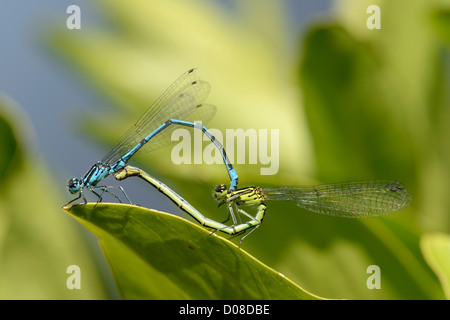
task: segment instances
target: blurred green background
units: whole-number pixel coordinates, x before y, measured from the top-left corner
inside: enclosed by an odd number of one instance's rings
[[[282,273],[307,290],[322,297],[356,299],[449,299],[450,251],[450,154],[449,55],[450,33],[450,1],[376,1],[381,10],[381,29],[370,30],[366,26],[367,8],[373,2],[358,0],[334,1],[327,12],[309,17],[299,30],[291,31],[288,1],[235,1],[227,9],[212,1],[135,1],[114,1],[78,2],[83,16],[93,10],[102,18],[98,24],[82,24],[82,30],[69,30],[64,26],[68,15],[63,12],[39,26],[38,41],[67,77],[73,77],[105,104],[102,109],[91,110],[87,107],[73,113],[65,125],[66,131],[76,129],[100,156],[96,159],[89,154],[70,153],[70,144],[60,151],[87,170],[176,78],[190,68],[196,67],[201,77],[211,83],[212,89],[208,101],[219,108],[208,127],[221,129],[279,129],[279,172],[272,176],[260,176],[261,165],[235,164],[241,185],[303,185],[367,179],[396,179],[405,184],[412,194],[412,206],[393,215],[375,219],[342,219],[308,213],[292,204],[270,203],[263,225],[244,241],[244,249],[264,263]],[[0,299],[93,299],[118,298],[108,270],[92,236],[61,210],[62,205],[71,199],[63,186],[71,175],[81,176],[84,172],[66,172],[40,152],[33,135],[33,126],[53,126],[50,122],[32,124],[13,97],[2,96],[0,105]],[[201,212],[219,221],[224,215],[211,196],[213,186],[228,181],[223,165],[174,165],[170,160],[170,147],[139,156],[132,162],[172,187]],[[71,263],[82,267],[83,290],[68,290],[66,269]],[[367,267],[378,264],[381,271],[381,289],[367,289]],[[148,185],[127,181],[138,186],[145,200]],[[167,200],[164,211],[179,213]]]

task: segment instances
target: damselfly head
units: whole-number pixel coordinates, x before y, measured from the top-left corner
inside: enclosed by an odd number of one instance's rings
[[[79,179],[75,178],[73,178],[69,180],[68,184],[68,188],[70,193],[74,194],[78,192],[79,192],[81,186],[80,183]]]
[[[214,189],[214,198],[219,201],[220,200],[224,200],[227,194],[227,188],[225,184],[223,184],[216,186]]]

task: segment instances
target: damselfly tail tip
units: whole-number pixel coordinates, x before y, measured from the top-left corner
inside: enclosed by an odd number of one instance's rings
[[[402,209],[406,207],[411,203],[412,199],[411,195],[404,185],[400,182],[396,181],[386,186],[389,190],[389,191],[397,193],[401,196],[401,200],[403,201],[399,201],[398,206],[398,210]]]

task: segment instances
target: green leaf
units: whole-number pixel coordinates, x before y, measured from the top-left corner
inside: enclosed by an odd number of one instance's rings
[[[436,10],[431,16],[431,22],[437,36],[445,42],[445,43],[450,44],[450,10],[446,9],[439,9],[441,10]]]
[[[450,237],[448,234],[438,233],[431,233],[429,234],[423,234],[421,241],[421,249],[425,259],[432,269],[436,274],[440,281],[447,299],[450,299]]]
[[[3,181],[8,172],[8,169],[13,162],[14,156],[18,146],[17,141],[14,137],[13,131],[8,121],[3,114],[0,114],[0,148],[2,151],[0,154],[0,185],[3,185]]]
[[[91,231],[98,236],[105,255],[114,275],[116,283],[123,298],[130,299],[318,299],[319,297],[307,292],[279,273],[263,264],[232,243],[217,235],[209,232],[203,228],[184,219],[168,214],[135,206],[114,204],[86,204],[88,205],[65,207],[66,211]]]

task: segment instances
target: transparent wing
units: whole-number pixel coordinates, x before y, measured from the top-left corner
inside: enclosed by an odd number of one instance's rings
[[[201,121],[204,123],[208,122],[215,114],[215,107],[211,105],[206,105],[202,104],[208,95],[210,90],[210,86],[207,82],[199,80],[195,73],[195,69],[191,69],[174,82],[149,108],[141,117],[115,144],[109,153],[103,158],[102,162],[105,163],[113,164],[143,139],[159,127],[169,119],[173,119],[189,121]],[[170,138],[172,131],[178,126],[171,126],[154,137],[146,144],[142,148],[139,152],[147,152],[155,150],[171,143]]]
[[[267,196],[267,200],[286,200],[293,201],[299,206],[305,209],[315,212],[334,216],[351,217],[380,216],[394,212],[408,206],[411,200],[411,196],[404,186],[399,181],[386,181],[365,181],[315,186],[313,187],[284,187],[273,189],[264,189],[263,192]]]
[[[175,119],[190,122],[197,122],[201,121],[202,124],[209,122],[214,116],[216,112],[216,106],[209,104],[200,104],[188,110],[188,113],[176,115],[170,119]],[[147,152],[155,150],[173,143],[171,140],[172,133],[174,130],[182,128],[190,131],[194,130],[190,127],[176,125],[172,125],[159,133],[146,144],[143,148],[143,152]]]

